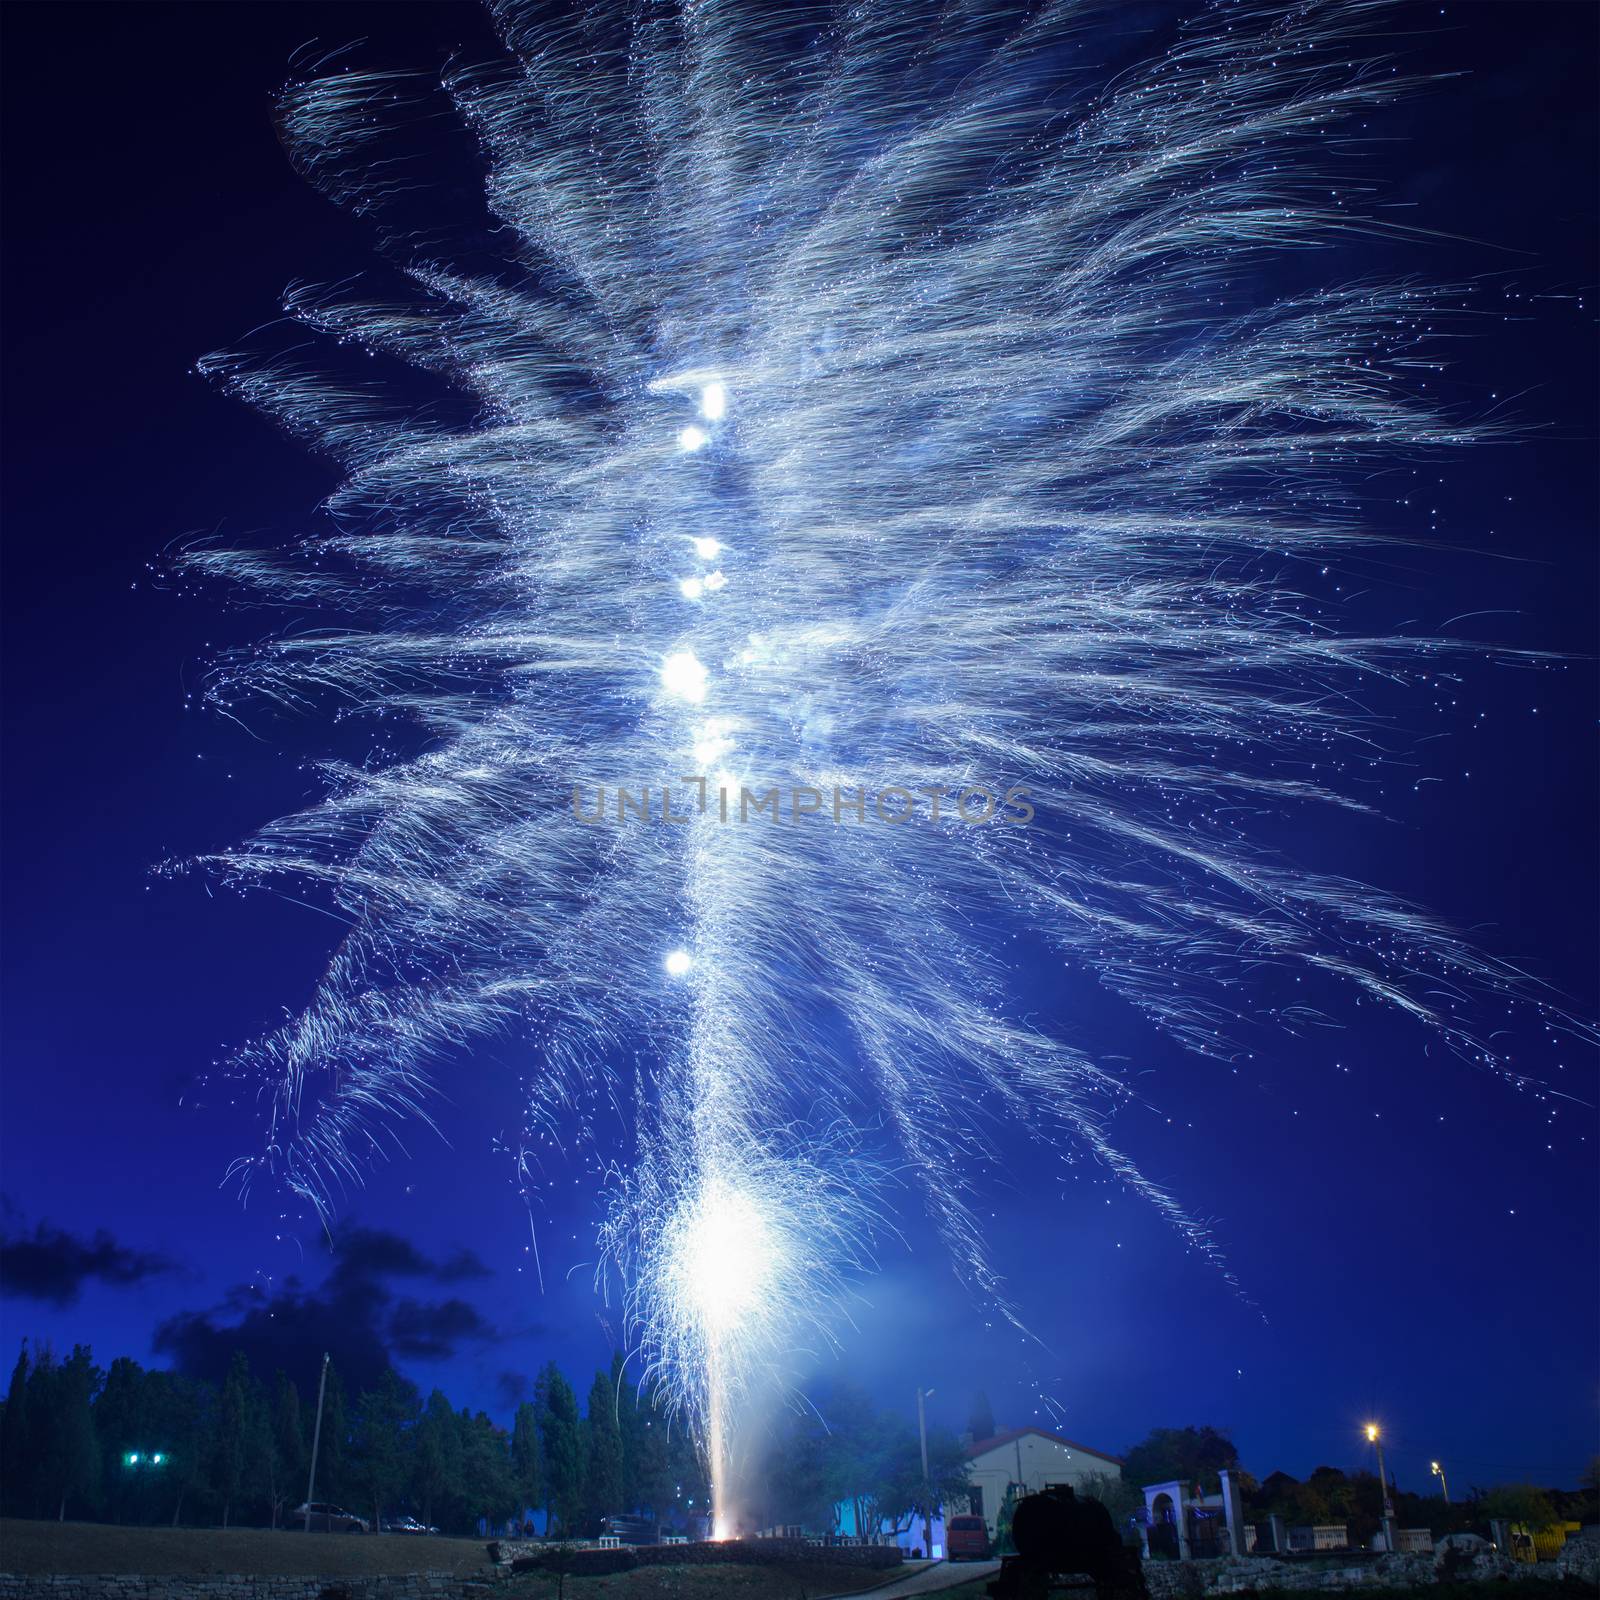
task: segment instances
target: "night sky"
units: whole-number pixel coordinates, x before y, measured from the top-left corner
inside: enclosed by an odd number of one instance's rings
[[[335,281],[369,264],[368,238],[292,174],[271,128],[268,97],[306,57],[354,41],[359,63],[428,68],[494,47],[473,5],[10,5],[5,14],[7,76],[3,1172],[6,1281],[0,1328],[7,1363],[23,1336],[215,1374],[237,1342],[307,1381],[325,1344],[356,1384],[390,1358],[419,1383],[503,1418],[543,1361],[558,1359],[582,1389],[621,1331],[593,1287],[595,1187],[584,1161],[551,1161],[549,1196],[534,1208],[544,1287],[497,1139],[518,1126],[519,1045],[507,1040],[450,1064],[431,1133],[346,1201],[330,1245],[307,1214],[260,1189],[245,1210],[223,1174],[256,1140],[249,1096],[202,1080],[213,1059],[303,1003],[339,930],[319,906],[157,874],[160,863],[220,848],[315,793],[314,758],[365,751],[318,719],[230,722],[190,708],[188,697],[216,648],[270,631],[274,620],[162,582],[162,551],[199,533],[270,542],[294,536],[335,482],[332,468],[193,375],[193,361],[272,320],[291,280]],[[1023,954],[1017,982],[1036,1015],[1115,1041],[1148,1106],[1120,1116],[1116,1137],[1214,1231],[1245,1291],[1238,1296],[1143,1206],[1085,1166],[1063,1190],[1026,1169],[988,1198],[995,1254],[1037,1339],[1027,1344],[964,1295],[911,1208],[819,1379],[845,1374],[901,1410],[931,1385],[933,1418],[961,1429],[973,1390],[988,1390],[1001,1426],[1041,1418],[1094,1448],[1118,1452],[1156,1426],[1230,1426],[1251,1472],[1367,1465],[1359,1424],[1380,1418],[1400,1484],[1422,1491],[1436,1457],[1457,1486],[1525,1479],[1572,1485],[1597,1443],[1596,1084],[1593,1055],[1519,1011],[1498,1041],[1517,1067],[1569,1098],[1514,1088],[1363,1012],[1311,1038],[1270,1040],[1232,1067],[1181,1056],[1090,986]],[[1378,883],[1434,908],[1577,1017],[1595,1016],[1595,44],[1600,11],[1586,3],[1398,7],[1385,26],[1404,66],[1452,77],[1374,126],[1383,215],[1421,235],[1325,248],[1285,263],[1264,291],[1380,273],[1471,285],[1445,385],[1451,404],[1513,425],[1505,440],[1396,469],[1381,491],[1385,530],[1409,543],[1324,580],[1350,628],[1414,625],[1552,659],[1469,663],[1429,697],[1401,691],[1371,707],[1392,762],[1376,796],[1387,821],[1284,818],[1276,843],[1305,865]],[[1129,7],[1119,26],[1160,37],[1173,11]]]

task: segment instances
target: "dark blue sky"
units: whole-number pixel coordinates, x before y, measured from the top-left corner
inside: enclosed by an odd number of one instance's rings
[[[440,1127],[347,1202],[336,1260],[304,1214],[261,1192],[242,1210],[223,1173],[255,1141],[250,1107],[199,1081],[214,1057],[304,1001],[337,928],[317,908],[152,875],[157,863],[224,845],[313,792],[307,761],[342,746],[324,725],[270,724],[263,739],[186,706],[216,646],[265,632],[273,621],[151,583],[164,546],[198,532],[289,538],[333,484],[328,467],[191,375],[192,361],[272,319],[289,280],[336,280],[368,263],[362,230],[295,179],[274,138],[267,102],[300,47],[362,41],[361,62],[426,67],[491,44],[472,5],[18,6],[6,8],[7,66],[3,1183],[12,1266],[0,1318],[6,1356],[24,1334],[206,1369],[244,1318],[252,1348],[307,1371],[327,1338],[357,1367],[390,1352],[417,1381],[503,1414],[523,1377],[554,1356],[578,1378],[607,1360],[617,1317],[592,1292],[593,1185],[575,1164],[536,1213],[546,1287],[531,1270],[529,1223],[494,1141],[517,1126],[515,1043],[457,1063],[448,1074]],[[1014,1185],[990,1195],[996,1252],[1038,1341],[1026,1344],[966,1299],[913,1218],[863,1295],[835,1365],[891,1406],[932,1384],[935,1417],[961,1427],[973,1389],[988,1389],[1002,1424],[1051,1414],[1073,1438],[1118,1451],[1157,1425],[1230,1425],[1253,1472],[1362,1463],[1361,1422],[1381,1417],[1400,1482],[1421,1489],[1436,1456],[1457,1484],[1575,1480],[1598,1435],[1594,1059],[1516,1016],[1504,1042],[1520,1068],[1576,1098],[1523,1094],[1357,1012],[1337,1034],[1270,1041],[1236,1069],[1185,1058],[1132,1025],[1104,996],[1022,959],[1035,1010],[1121,1044],[1153,1110],[1122,1116],[1118,1138],[1216,1231],[1257,1312],[1143,1208],[1086,1168],[1063,1191],[1020,1151]],[[1353,626],[1416,622],[1494,644],[1577,656],[1545,667],[1471,666],[1435,697],[1375,706],[1405,750],[1381,790],[1390,822],[1282,825],[1286,851],[1422,900],[1592,1017],[1596,1009],[1595,518],[1595,7],[1474,4],[1398,8],[1392,44],[1415,70],[1461,73],[1377,128],[1392,215],[1433,237],[1320,251],[1284,266],[1283,283],[1390,271],[1476,285],[1448,384],[1456,404],[1514,417],[1520,437],[1396,473],[1389,531],[1421,543],[1327,584]]]

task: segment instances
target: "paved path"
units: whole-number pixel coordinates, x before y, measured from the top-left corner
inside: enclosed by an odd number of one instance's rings
[[[854,1592],[865,1600],[901,1600],[905,1597],[929,1595],[992,1576],[1000,1570],[999,1560],[990,1561],[953,1563],[939,1562],[922,1566],[916,1571],[881,1586]],[[839,1596],[835,1600],[853,1600],[853,1596]]]

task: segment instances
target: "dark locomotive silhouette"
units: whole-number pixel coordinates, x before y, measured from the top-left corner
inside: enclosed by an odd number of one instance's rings
[[[1124,1545],[1105,1506],[1093,1498],[1079,1499],[1070,1486],[1057,1485],[1019,1499],[1014,1510],[1011,1531],[1017,1554],[1004,1558],[1000,1574],[987,1588],[993,1600],[1042,1600],[1048,1596],[1092,1585],[1097,1600],[1148,1600],[1139,1553]]]

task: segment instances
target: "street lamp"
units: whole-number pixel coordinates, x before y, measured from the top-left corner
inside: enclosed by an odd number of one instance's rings
[[[925,1391],[919,1388],[917,1392],[919,1435],[923,1483],[924,1515],[924,1552],[929,1560],[933,1560],[931,1491],[926,1434],[925,1399],[931,1397],[935,1391],[931,1388]]]
[[[1368,1423],[1365,1429],[1366,1437],[1376,1447],[1378,1471],[1382,1493],[1382,1513],[1386,1546],[1390,1553],[1394,1553],[1395,1543],[1393,1522],[1394,1510],[1388,1481],[1385,1471],[1381,1439],[1379,1426],[1375,1423]]]
[[[1431,1461],[1430,1466],[1431,1473],[1439,1477],[1444,1501],[1446,1505],[1450,1504],[1446,1474],[1441,1464],[1437,1461]]]

